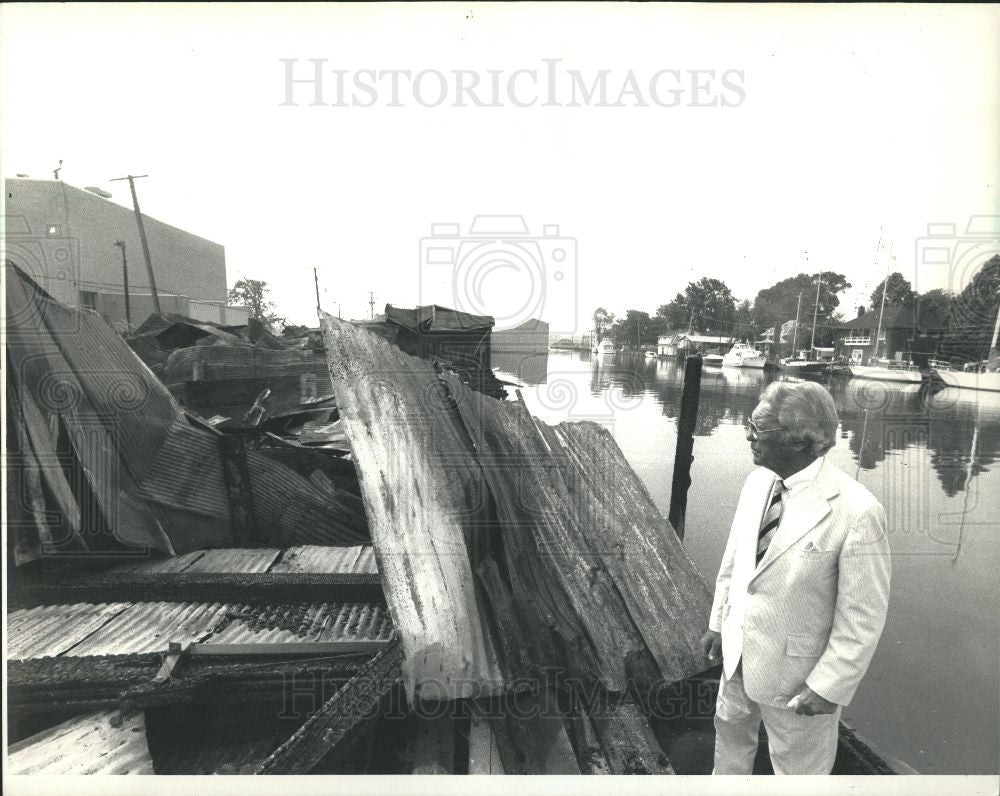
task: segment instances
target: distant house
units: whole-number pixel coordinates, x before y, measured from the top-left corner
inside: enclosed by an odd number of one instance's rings
[[[877,353],[879,358],[901,360],[909,358],[912,339],[921,332],[916,328],[914,314],[907,308],[897,305],[887,305],[880,324],[878,311],[867,311],[861,307],[857,316],[839,326],[834,333],[834,345],[837,355],[855,363],[867,363]],[[877,332],[881,324],[881,333]]]
[[[658,337],[657,346],[657,355],[662,356],[672,356],[709,351],[721,350],[732,345],[734,341],[733,337],[703,335],[692,333],[677,333]]]
[[[132,329],[140,326],[154,311],[151,292],[134,210],[109,200],[106,194],[78,188],[58,180],[5,179],[5,258],[18,266],[54,298],[69,306],[95,310],[113,325],[124,328],[125,311],[122,251],[114,243],[123,240],[126,250]],[[247,324],[248,310],[227,305],[227,278],[224,246],[142,214],[162,312],[223,325]]]

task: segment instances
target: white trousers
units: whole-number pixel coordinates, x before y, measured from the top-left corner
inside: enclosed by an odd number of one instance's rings
[[[760,722],[764,723],[768,735],[770,757],[775,774],[801,774],[826,775],[832,771],[837,749],[838,731],[841,706],[834,713],[810,716],[796,714],[793,710],[754,702],[745,693],[741,666],[730,680],[723,672],[714,720],[716,736],[713,774],[751,775],[757,750]]]

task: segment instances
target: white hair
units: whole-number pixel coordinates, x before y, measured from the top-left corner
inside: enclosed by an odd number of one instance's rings
[[[783,382],[777,381],[772,383],[761,393],[760,400],[764,407],[764,413],[777,422],[781,429],[777,434],[779,441],[783,444],[806,442],[813,455],[822,456],[835,445],[839,418],[833,397],[827,389],[814,382]]]

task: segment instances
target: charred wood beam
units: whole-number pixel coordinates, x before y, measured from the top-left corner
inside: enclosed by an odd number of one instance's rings
[[[325,759],[335,759],[337,755],[349,749],[380,717],[382,708],[402,681],[403,646],[396,639],[367,663],[286,741],[265,760],[258,769],[258,774],[308,773]]]
[[[207,704],[281,700],[291,704],[310,696],[312,703],[322,702],[373,658],[372,652],[355,652],[306,660],[258,656],[240,660],[202,656],[186,659],[170,679],[162,683],[153,682],[164,660],[160,653],[75,657],[54,657],[8,662],[8,705],[20,715],[53,711],[71,705],[82,710],[111,709],[127,704],[132,708],[185,703]]]
[[[179,572],[165,573],[141,572],[105,572],[66,576],[58,580],[25,581],[20,594],[11,594],[8,610],[39,605],[135,601],[206,602],[261,604],[273,603],[344,602],[372,602],[384,604],[384,596],[379,575],[371,573],[302,573],[288,572],[242,573]]]
[[[661,748],[647,719],[634,701],[627,699],[621,702],[611,703],[592,712],[591,718],[610,770],[610,774],[671,774],[675,773],[666,755]]]

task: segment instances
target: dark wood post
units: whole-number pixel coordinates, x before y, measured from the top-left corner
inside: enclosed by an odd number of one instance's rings
[[[693,459],[693,434],[696,426],[700,391],[700,382],[702,367],[702,358],[698,356],[689,356],[686,360],[682,395],[678,426],[669,515],[669,520],[680,539],[684,539],[684,523],[688,491],[691,482],[690,470]]]

